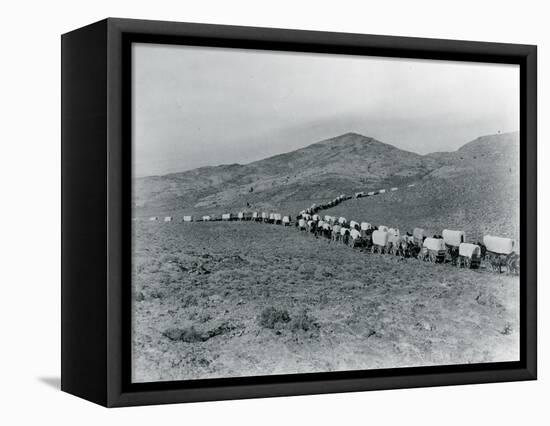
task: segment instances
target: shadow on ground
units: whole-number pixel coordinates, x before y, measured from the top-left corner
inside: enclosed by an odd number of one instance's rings
[[[55,389],[60,390],[61,382],[61,381],[60,377],[39,377],[38,380],[39,381],[44,384]]]

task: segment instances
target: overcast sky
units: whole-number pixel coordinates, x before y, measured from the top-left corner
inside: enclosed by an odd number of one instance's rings
[[[237,49],[146,44],[133,44],[133,133],[134,175],[141,176],[171,173],[208,165],[245,163],[292,150],[347,132],[356,132],[416,153],[453,150],[481,135],[519,130],[519,67],[511,65],[468,63],[249,50]]]

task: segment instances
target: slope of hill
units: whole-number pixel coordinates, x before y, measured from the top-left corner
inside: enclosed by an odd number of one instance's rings
[[[350,192],[372,186],[397,185],[422,178],[440,165],[437,159],[401,150],[395,147],[355,133],[348,133],[343,135],[316,143],[301,149],[243,165],[235,164],[201,168],[181,173],[135,179],[134,203],[138,214],[152,214],[175,213],[183,211],[198,214],[205,212],[219,212],[220,208],[244,208],[248,205],[252,208],[265,208],[287,206],[297,208],[310,201],[332,198],[335,193]]]
[[[414,188],[408,188],[382,196],[356,200],[345,203],[332,210],[331,214],[343,215],[349,218],[400,227],[404,232],[418,226],[425,229],[431,234],[440,233],[445,228],[465,230],[468,240],[480,240],[483,235],[490,234],[519,239],[519,134],[516,132],[482,137],[466,144],[455,152],[430,154],[426,156],[438,161],[439,165],[416,183]]]

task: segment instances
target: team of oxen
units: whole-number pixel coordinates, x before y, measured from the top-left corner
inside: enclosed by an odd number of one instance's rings
[[[343,194],[326,203],[318,205],[314,204],[299,213],[294,220],[291,216],[278,213],[258,212],[240,212],[236,215],[227,213],[220,216],[208,215],[197,218],[190,216],[183,216],[183,222],[203,221],[250,221],[287,226],[294,226],[301,231],[319,238],[325,238],[329,241],[370,252],[398,256],[402,258],[414,258],[433,263],[448,263],[461,267],[476,269],[480,267],[482,260],[486,261],[493,271],[519,274],[519,251],[515,241],[508,238],[486,235],[482,242],[472,243],[467,242],[463,231],[444,229],[441,235],[427,236],[424,229],[416,228],[411,232],[402,233],[399,229],[382,225],[375,226],[369,222],[349,220],[345,218],[328,215],[321,216],[319,212],[336,206],[353,197]],[[381,191],[355,194],[355,198],[383,193]],[[166,217],[165,222],[171,221],[172,217]],[[391,187],[390,192],[398,189]]]

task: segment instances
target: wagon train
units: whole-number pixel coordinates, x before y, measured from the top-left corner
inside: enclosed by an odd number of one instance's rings
[[[352,199],[350,195],[342,194],[327,202],[319,205],[313,204],[299,213],[293,221],[291,216],[273,212],[241,211],[235,214],[229,212],[218,215],[210,214],[197,219],[190,215],[183,216],[183,222],[204,221],[249,221],[279,225],[286,227],[294,224],[299,230],[317,237],[324,237],[330,242],[342,243],[354,248],[366,248],[369,252],[415,258],[434,263],[449,263],[463,268],[476,269],[481,267],[482,260],[486,260],[492,270],[501,273],[504,267],[508,273],[519,274],[519,255],[515,240],[488,235],[483,238],[483,243],[467,243],[464,231],[444,229],[441,235],[427,237],[424,229],[416,228],[410,233],[401,234],[400,229],[383,225],[375,226],[368,222],[360,222],[330,215],[321,216],[318,212],[335,206],[344,201]],[[382,189],[377,191],[355,193],[355,199],[384,193],[387,191]],[[164,221],[169,223],[173,220],[172,216],[165,216]],[[157,215],[149,218],[151,222],[159,221]],[[397,188],[393,187],[388,190],[394,192]]]

